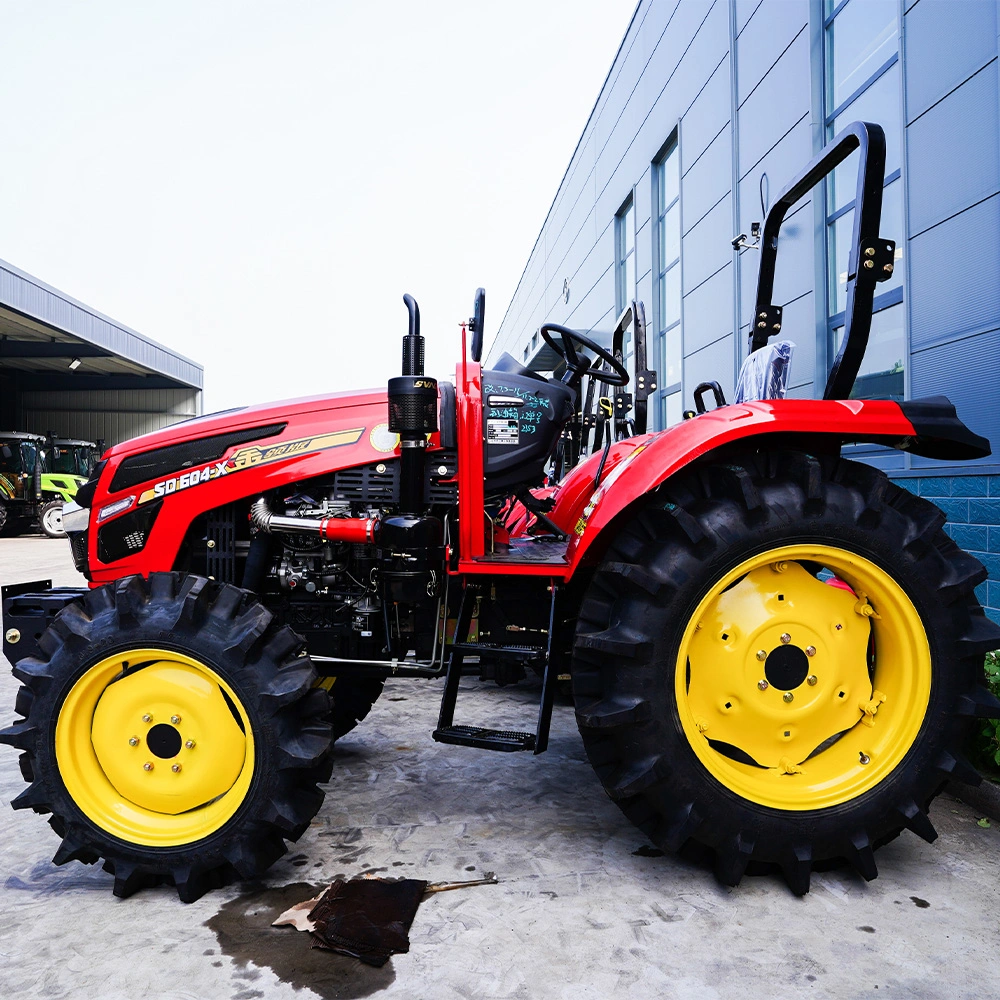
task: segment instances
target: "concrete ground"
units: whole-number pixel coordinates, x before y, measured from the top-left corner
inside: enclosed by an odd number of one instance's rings
[[[847,870],[814,875],[811,894],[798,900],[775,878],[747,878],[735,891],[720,887],[709,872],[669,857],[657,857],[602,791],[585,758],[569,705],[556,706],[550,751],[538,758],[448,747],[430,741],[441,682],[392,681],[367,721],[341,744],[325,804],[306,834],[260,883],[236,885],[183,906],[171,888],[144,891],[126,901],[112,898],[110,875],[75,862],[59,869],[49,862],[58,842],[41,816],[0,809],[0,996],[24,998],[230,998],[387,997],[469,1000],[555,998],[762,998],[888,996],[915,998],[995,997],[1000,979],[997,883],[1000,872],[1000,824],[981,829],[971,808],[942,795],[930,812],[941,837],[931,846],[906,833],[876,854],[881,876],[869,885]],[[501,884],[439,894],[422,903],[411,930],[411,950],[378,969],[309,947],[308,935],[268,926],[278,912],[335,877],[370,871],[434,880],[470,878],[494,870]],[[50,576],[64,586],[76,582],[65,542],[30,537],[0,540],[0,583]],[[527,687],[500,690],[467,678],[459,702],[459,721],[532,725],[537,691]],[[0,747],[0,795],[8,802],[23,786],[13,750]],[[0,719],[10,720],[16,685],[5,669],[0,684]]]

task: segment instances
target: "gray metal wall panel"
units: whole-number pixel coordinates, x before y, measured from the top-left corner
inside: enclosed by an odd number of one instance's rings
[[[732,141],[730,124],[728,122],[723,130],[713,141],[696,162],[685,174],[683,182],[683,211],[685,228],[689,228],[705,216],[714,205],[731,190],[732,168]]]
[[[739,99],[743,101],[770,71],[775,60],[807,25],[809,8],[807,3],[791,3],[786,0],[763,0],[738,36],[737,51],[737,79]]]
[[[810,112],[810,90],[808,85],[810,69],[808,32],[803,28],[751,95],[741,97],[739,142],[740,178],[744,177],[798,122]]]
[[[731,196],[727,194],[709,213],[684,235],[682,242],[683,291],[688,293],[732,261],[731,235],[732,215]]]
[[[815,303],[811,291],[796,300],[786,304],[784,308],[781,338],[791,340],[796,346],[793,353],[789,376],[789,386],[803,389],[810,390],[815,380],[816,339],[815,334]],[[807,391],[802,394],[808,397],[813,393]]]
[[[683,171],[689,169],[730,121],[730,74],[728,60],[724,59],[717,64],[711,77],[683,115],[683,141],[681,151],[681,164]]]
[[[748,22],[763,0],[734,0],[736,12],[736,27],[737,33],[741,33]]]
[[[997,0],[919,0],[905,15],[907,114],[911,122],[997,54]]]
[[[703,381],[714,380],[719,382],[727,399],[732,399],[734,382],[733,361],[733,338],[731,333],[691,355],[684,356],[684,392],[685,406],[689,405],[693,388]]]
[[[940,394],[945,391],[956,407],[959,417],[974,431],[991,439],[995,450],[1000,443],[1000,394],[996,389],[997,370],[996,359],[1000,358],[1000,329],[929,350],[918,355],[919,363],[915,364],[912,377],[912,394],[914,398]],[[914,456],[911,460],[913,467],[934,467],[940,465],[932,460]],[[982,461],[987,464],[995,464],[995,455]]]
[[[684,338],[684,355],[696,352],[732,331],[733,309],[733,285],[730,264],[683,298]],[[696,385],[698,380],[691,381],[687,367],[684,368],[686,394]],[[732,377],[733,361],[731,357],[727,367]]]
[[[914,350],[1000,325],[1000,194],[972,207],[909,241],[910,259],[911,343]],[[926,359],[919,353],[913,363],[915,380]],[[998,355],[991,355],[984,366],[992,369],[996,381]],[[938,391],[949,391],[949,386],[941,384]],[[917,394],[915,381],[913,392]]]
[[[158,344],[135,331],[116,322],[6,262],[0,260],[0,303],[40,322],[108,350],[155,372],[166,375],[192,387],[202,388],[204,374],[202,366]]]
[[[997,61],[995,60],[936,104],[906,129],[910,201],[909,226],[911,234],[916,234],[1000,190],[1000,145],[995,128],[984,127],[984,123],[1000,121]]]

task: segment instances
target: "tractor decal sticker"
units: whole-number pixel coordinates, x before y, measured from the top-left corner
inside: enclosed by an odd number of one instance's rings
[[[2,495],[9,499],[15,498],[16,490],[6,476],[0,474],[0,495]]]
[[[369,440],[372,447],[379,452],[388,453],[394,452],[399,445],[400,439],[398,434],[390,431],[387,423],[379,423],[372,430],[369,436]]]
[[[620,462],[593,493],[588,503],[583,510],[574,527],[574,531],[577,536],[583,536],[588,520],[602,500],[608,490],[621,475],[638,454],[648,446],[644,443],[634,448],[629,455]]]
[[[516,418],[511,419],[505,418],[487,418],[487,443],[492,444],[498,444],[502,445],[519,443],[519,424]]]
[[[182,491],[236,472],[288,458],[356,443],[366,429],[362,427],[265,446],[251,445],[241,448],[228,458],[163,480],[141,493],[138,505]]]

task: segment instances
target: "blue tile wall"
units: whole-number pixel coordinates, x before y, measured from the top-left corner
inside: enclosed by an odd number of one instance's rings
[[[1000,476],[943,476],[896,479],[896,484],[927,499],[943,510],[949,520],[944,530],[962,548],[968,551],[983,563],[989,574],[989,579],[976,589],[977,597],[991,619],[1000,623]]]

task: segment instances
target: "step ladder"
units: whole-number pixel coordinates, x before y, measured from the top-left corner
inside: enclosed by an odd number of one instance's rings
[[[530,751],[537,755],[547,749],[558,667],[554,663],[553,646],[557,585],[552,583],[546,646],[507,645],[494,643],[474,643],[467,641],[479,584],[469,583],[464,589],[458,615],[454,643],[450,646],[447,673],[437,727],[432,734],[434,740],[442,743],[505,752]],[[454,714],[465,657],[476,655],[526,664],[544,662],[542,690],[535,732],[523,732],[454,724]]]

